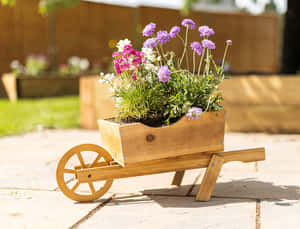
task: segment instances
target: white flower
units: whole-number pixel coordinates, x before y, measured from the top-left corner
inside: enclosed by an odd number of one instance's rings
[[[84,71],[88,69],[90,64],[89,63],[88,59],[86,58],[82,58],[79,63],[80,69]]]
[[[151,83],[153,82],[151,74],[147,74],[146,76],[146,80]]]
[[[149,61],[153,62],[155,59],[155,55],[152,49],[150,48],[142,48],[142,52],[144,53],[145,58]]]
[[[103,72],[101,73],[100,74],[100,79],[97,81],[101,83],[106,83],[111,84],[115,76],[114,73],[110,73],[104,74]]]
[[[107,82],[111,82],[112,81],[114,77],[114,73],[110,73],[112,74],[108,73],[106,74],[105,74],[104,78]]]
[[[122,104],[123,99],[118,97],[116,98],[115,99],[115,103],[116,107],[120,107],[121,102]]]
[[[145,65],[145,69],[149,71],[154,71],[155,70],[155,66],[154,65],[150,63],[146,63]]]
[[[13,60],[10,65],[11,68],[14,69],[18,69],[20,66],[20,64],[18,60]]]
[[[69,58],[68,63],[71,65],[75,66],[80,65],[81,58],[80,60],[80,58],[76,56],[73,56]]]
[[[118,52],[122,52],[124,50],[124,46],[127,45],[131,45],[131,41],[126,38],[127,39],[121,40],[119,41],[116,46],[118,48]]]

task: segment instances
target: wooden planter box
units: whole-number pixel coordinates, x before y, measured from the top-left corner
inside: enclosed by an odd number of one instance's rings
[[[14,74],[4,74],[2,77],[2,81],[6,92],[8,97],[11,101],[15,101],[19,98],[34,98],[49,97],[69,95],[75,95],[79,94],[79,76],[58,76],[48,75],[36,77],[26,76],[21,76],[15,77]]]
[[[107,120],[99,120],[98,122],[102,140],[102,144],[111,152],[114,159],[124,166],[128,164],[145,161],[179,156],[189,154],[200,152],[219,152],[224,150],[224,137],[225,115],[224,111],[220,111],[216,112],[206,112],[202,114],[198,120],[188,120],[186,116],[183,117],[178,121],[172,125],[160,127],[150,127],[138,122],[126,124],[121,124]]]

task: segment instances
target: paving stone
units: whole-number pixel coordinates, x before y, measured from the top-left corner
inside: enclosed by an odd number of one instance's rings
[[[30,191],[18,190],[14,191],[10,190],[0,190],[0,216],[1,228],[14,229],[20,228],[29,229],[39,229],[68,228],[74,224],[80,219],[89,213],[93,209],[100,204],[103,199],[93,203],[81,204],[75,202],[68,199],[59,192],[51,191]]]
[[[281,229],[283,228],[288,229],[292,229],[299,228],[300,224],[300,201],[298,200],[281,200],[279,201],[262,201],[261,204],[261,228],[264,229]]]
[[[75,145],[89,142],[99,144],[100,140],[100,134],[96,131],[66,130],[56,130],[52,131],[36,132],[23,135],[1,138],[0,139],[1,156],[0,165],[0,188],[22,188],[45,189],[54,189],[57,187],[56,180],[56,166],[59,160],[65,152]]]
[[[198,169],[190,170],[186,171],[182,182],[182,187],[179,187],[171,185],[172,180],[175,172],[166,173],[151,175],[136,177],[121,179],[115,179],[114,183],[109,192],[116,193],[132,193],[141,192],[149,194],[173,195],[180,195],[185,196],[188,192],[196,178],[202,171]]]
[[[193,198],[189,197],[134,196],[134,197],[118,196],[110,202],[89,219],[79,226],[80,229],[91,228],[98,228],[101,224],[101,228],[120,228],[124,229],[141,228],[145,229],[150,228],[163,229],[172,228],[177,229],[187,228],[192,229],[207,228],[216,229],[223,228],[240,229],[242,224],[243,229],[251,229],[255,228],[255,201],[232,199],[213,199],[209,202],[196,202]]]
[[[227,173],[222,173],[218,180],[212,195],[216,196],[225,197],[249,198],[262,199],[286,199],[295,200],[300,199],[300,173],[290,174],[273,174],[257,172],[258,173],[233,173],[225,172]],[[192,195],[195,195],[199,187],[199,184],[195,186],[192,192]]]

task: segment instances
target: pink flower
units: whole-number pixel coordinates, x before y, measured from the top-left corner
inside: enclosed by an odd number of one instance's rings
[[[132,61],[132,63],[136,63],[140,64],[141,62],[141,57],[136,57],[138,58],[134,58]]]
[[[112,55],[113,58],[121,55],[120,54],[119,52],[118,52],[114,52]]]
[[[121,71],[119,63],[115,63],[115,67],[116,71],[117,74],[121,74]]]
[[[120,66],[121,70],[128,70],[130,66],[128,63],[124,63]]]

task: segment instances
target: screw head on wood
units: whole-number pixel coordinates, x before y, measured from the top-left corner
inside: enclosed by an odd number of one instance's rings
[[[216,164],[212,163],[212,167],[214,167],[214,165]]]
[[[88,174],[88,178],[91,178],[93,176],[90,174]]]
[[[155,137],[154,135],[150,134],[146,136],[146,140],[147,142],[151,142],[154,141]]]

